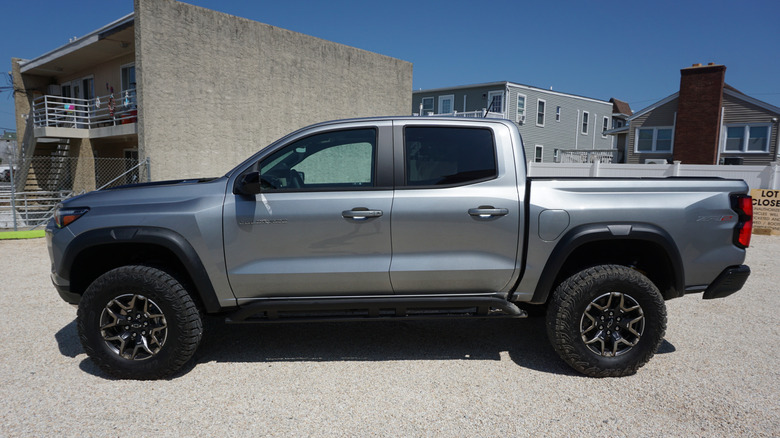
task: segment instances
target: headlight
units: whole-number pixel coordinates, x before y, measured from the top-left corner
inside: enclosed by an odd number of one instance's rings
[[[67,226],[88,212],[90,208],[67,208],[60,204],[55,208],[54,220],[57,228],[63,228]]]

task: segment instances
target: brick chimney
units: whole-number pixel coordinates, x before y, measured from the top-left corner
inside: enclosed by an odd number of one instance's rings
[[[696,63],[691,67],[682,69],[675,130],[673,159],[678,160],[685,164],[717,164],[723,91],[726,67],[711,63],[705,66]]]

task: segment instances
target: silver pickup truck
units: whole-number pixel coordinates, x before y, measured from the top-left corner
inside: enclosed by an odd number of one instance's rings
[[[590,376],[620,376],[634,373],[654,355],[666,332],[665,300],[700,292],[705,299],[724,297],[741,289],[751,271],[743,264],[752,229],[752,205],[744,181],[713,178],[588,179],[576,178],[527,178],[522,140],[516,125],[506,120],[396,117],[334,121],[303,128],[268,146],[220,178],[145,183],[94,192],[63,201],[47,229],[53,283],[65,301],[78,305],[77,327],[84,349],[103,371],[118,378],[159,379],[178,371],[192,356],[201,340],[205,315],[219,315],[231,324],[348,319],[373,320],[451,317],[516,318],[545,311],[549,338],[559,356],[575,369]]]

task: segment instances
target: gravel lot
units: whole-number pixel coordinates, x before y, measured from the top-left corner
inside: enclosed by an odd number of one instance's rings
[[[75,309],[60,300],[49,280],[45,240],[1,241],[0,344],[0,436],[218,436],[532,436],[780,436],[780,285],[777,263],[780,258],[780,237],[754,236],[747,262],[754,272],[744,290],[723,300],[708,301],[692,295],[668,302],[669,318],[666,340],[657,355],[633,377],[606,379],[586,378],[570,370],[555,354],[547,340],[542,319],[485,321],[480,320],[227,326],[217,321],[211,323],[192,365],[170,380],[150,382],[118,381],[107,378],[87,358],[76,336]]]

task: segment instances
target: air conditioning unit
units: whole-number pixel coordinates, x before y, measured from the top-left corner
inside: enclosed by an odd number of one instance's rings
[[[723,158],[722,159],[722,164],[727,165],[742,165],[743,163],[743,157],[725,157]]]
[[[522,115],[517,115],[516,120],[518,124],[524,124],[526,120],[526,116],[524,114]]]
[[[668,164],[667,160],[665,159],[645,159],[644,162],[644,164]]]

